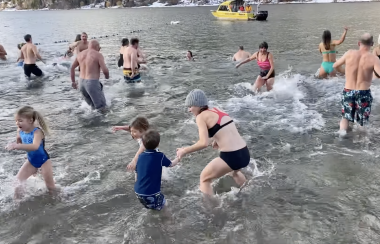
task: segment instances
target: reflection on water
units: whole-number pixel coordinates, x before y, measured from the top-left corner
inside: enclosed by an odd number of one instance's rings
[[[379,113],[380,88],[375,82],[372,89],[374,101],[370,127],[365,134],[354,128],[352,135],[342,139],[336,134],[340,117],[340,94],[344,85],[344,79],[316,80],[312,77],[320,65],[321,57],[317,49],[323,29],[330,29],[335,39],[340,36],[344,26],[356,23],[350,29],[345,42],[338,49],[341,54],[349,48],[356,48],[357,37],[364,31],[371,31],[376,37],[377,3],[310,5],[274,5],[260,7],[269,11],[268,22],[215,21],[208,7],[197,8],[119,9],[84,11],[1,12],[0,20],[1,43],[9,52],[7,64],[1,63],[0,116],[0,137],[5,145],[15,140],[14,112],[22,105],[31,105],[45,115],[54,133],[47,139],[47,147],[52,159],[56,184],[62,188],[58,199],[44,194],[45,185],[40,175],[27,180],[27,196],[17,205],[13,200],[14,178],[25,159],[25,153],[0,151],[0,227],[1,243],[261,243],[375,243],[380,239],[379,202],[379,152],[376,146],[379,142]],[[187,93],[194,88],[203,89],[209,97],[211,105],[227,111],[234,119],[251,152],[251,164],[244,171],[250,180],[240,193],[228,175],[213,183],[218,194],[216,202],[205,203],[198,189],[200,171],[218,154],[210,148],[185,157],[179,166],[164,171],[162,190],[168,201],[168,212],[152,212],[143,208],[133,193],[134,176],[125,169],[137,151],[137,143],[125,132],[111,133],[110,126],[126,124],[139,115],[146,116],[161,135],[160,149],[170,158],[174,157],[176,148],[193,143],[199,137],[194,120],[183,105]],[[110,73],[110,80],[101,79],[111,111],[105,116],[94,113],[80,97],[79,92],[71,88],[69,73],[70,60],[63,60],[58,57],[67,50],[67,43],[53,43],[60,40],[70,40],[85,30],[91,37],[109,36],[98,39]],[[259,70],[254,62],[237,69],[230,59],[240,45],[252,53],[258,50],[258,46],[265,39],[275,59],[276,81],[273,91],[253,96],[249,89]],[[148,68],[142,75],[143,83],[130,85],[124,83],[121,69],[117,68],[118,51],[122,37],[138,36],[143,50],[147,54]],[[17,53],[16,45],[26,33],[31,33],[48,65],[38,64],[46,75],[39,86],[28,88],[20,67],[16,67]],[[186,50],[192,50],[196,62],[186,61]],[[180,21],[179,25],[169,25],[172,20]]]

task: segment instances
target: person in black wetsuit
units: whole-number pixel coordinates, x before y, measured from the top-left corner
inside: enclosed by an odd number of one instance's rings
[[[128,38],[123,38],[122,41],[122,45],[119,52],[120,52],[120,56],[118,62],[118,67],[122,67],[124,62],[123,57],[123,55],[124,49],[128,47],[129,43],[129,42]]]

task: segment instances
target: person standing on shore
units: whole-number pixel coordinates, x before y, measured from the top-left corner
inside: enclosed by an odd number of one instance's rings
[[[359,50],[348,50],[338,61],[333,64],[333,69],[344,64],[346,65],[346,81],[342,96],[341,105],[342,103],[342,119],[340,123],[340,131],[346,133],[349,126],[349,122],[354,122],[355,118],[357,122],[361,126],[368,122],[371,111],[371,105],[373,100],[370,88],[372,81],[372,76],[374,71],[378,74],[380,74],[380,61],[378,57],[369,51],[372,45],[373,47],[373,36],[366,32],[360,39],[358,43],[359,47]]]

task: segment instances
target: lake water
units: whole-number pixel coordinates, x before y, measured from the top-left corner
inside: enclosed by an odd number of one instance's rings
[[[354,3],[350,4],[300,4],[261,6],[262,10],[269,10],[268,22],[216,21],[210,12],[214,7],[116,9],[85,11],[0,12],[0,42],[8,52],[9,62],[0,64],[0,111],[2,148],[15,139],[16,131],[13,114],[21,106],[30,105],[44,114],[52,130],[52,135],[47,138],[47,148],[53,163],[55,180],[62,190],[59,199],[46,195],[42,177],[31,177],[27,183],[27,194],[21,203],[16,204],[13,199],[15,175],[25,160],[25,153],[0,150],[0,243],[108,243],[167,244],[222,243],[276,244],[377,243],[380,238],[379,153],[377,146],[380,140],[380,85],[375,81],[372,89],[374,100],[371,124],[366,133],[355,130],[344,140],[336,134],[341,116],[340,95],[344,85],[343,77],[323,81],[312,78],[322,60],[318,47],[324,29],[330,29],[334,39],[339,39],[345,25],[350,27],[346,40],[338,49],[340,57],[348,48],[357,48],[358,36],[367,31],[378,37],[379,3]],[[113,134],[110,129],[114,125],[128,124],[137,115],[145,115],[161,135],[160,149],[170,158],[174,158],[176,148],[190,144],[197,140],[197,130],[194,119],[183,105],[188,92],[195,88],[203,89],[209,97],[211,104],[220,107],[233,117],[251,152],[251,165],[244,171],[250,179],[249,185],[238,194],[228,176],[215,182],[219,203],[218,207],[212,209],[203,202],[198,188],[200,171],[219,153],[209,148],[186,157],[179,166],[164,171],[162,189],[168,200],[169,214],[146,210],[137,200],[133,190],[134,176],[125,169],[139,147],[127,133],[120,132]],[[111,112],[104,117],[90,111],[78,92],[70,87],[69,62],[62,62],[57,58],[67,50],[67,43],[53,43],[62,40],[73,40],[81,31],[86,31],[90,37],[110,36],[99,39],[111,76],[110,80],[102,80]],[[267,41],[275,59],[276,81],[273,91],[252,97],[248,89],[260,71],[254,61],[236,70],[230,59],[241,44],[250,52],[255,52],[262,41]],[[148,57],[148,70],[142,74],[143,83],[134,86],[123,83],[121,70],[116,67],[121,38],[138,36],[142,48]],[[21,68],[15,66],[17,55],[17,43],[23,42],[23,35],[30,33],[48,64],[40,66],[48,76],[43,79],[43,84],[27,88]],[[185,61],[186,50],[194,52],[195,62]],[[179,25],[170,25],[170,21],[180,21]],[[52,67],[53,62],[62,63]]]

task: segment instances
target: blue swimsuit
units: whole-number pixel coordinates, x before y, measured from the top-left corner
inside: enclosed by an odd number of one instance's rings
[[[31,151],[27,152],[28,159],[29,161],[35,168],[39,168],[50,158],[44,147],[45,145],[45,141],[43,138],[39,147],[36,151]],[[33,144],[34,137],[34,133],[38,128],[36,127],[32,132],[28,133],[26,133],[20,130],[20,132],[19,133],[23,144]]]

